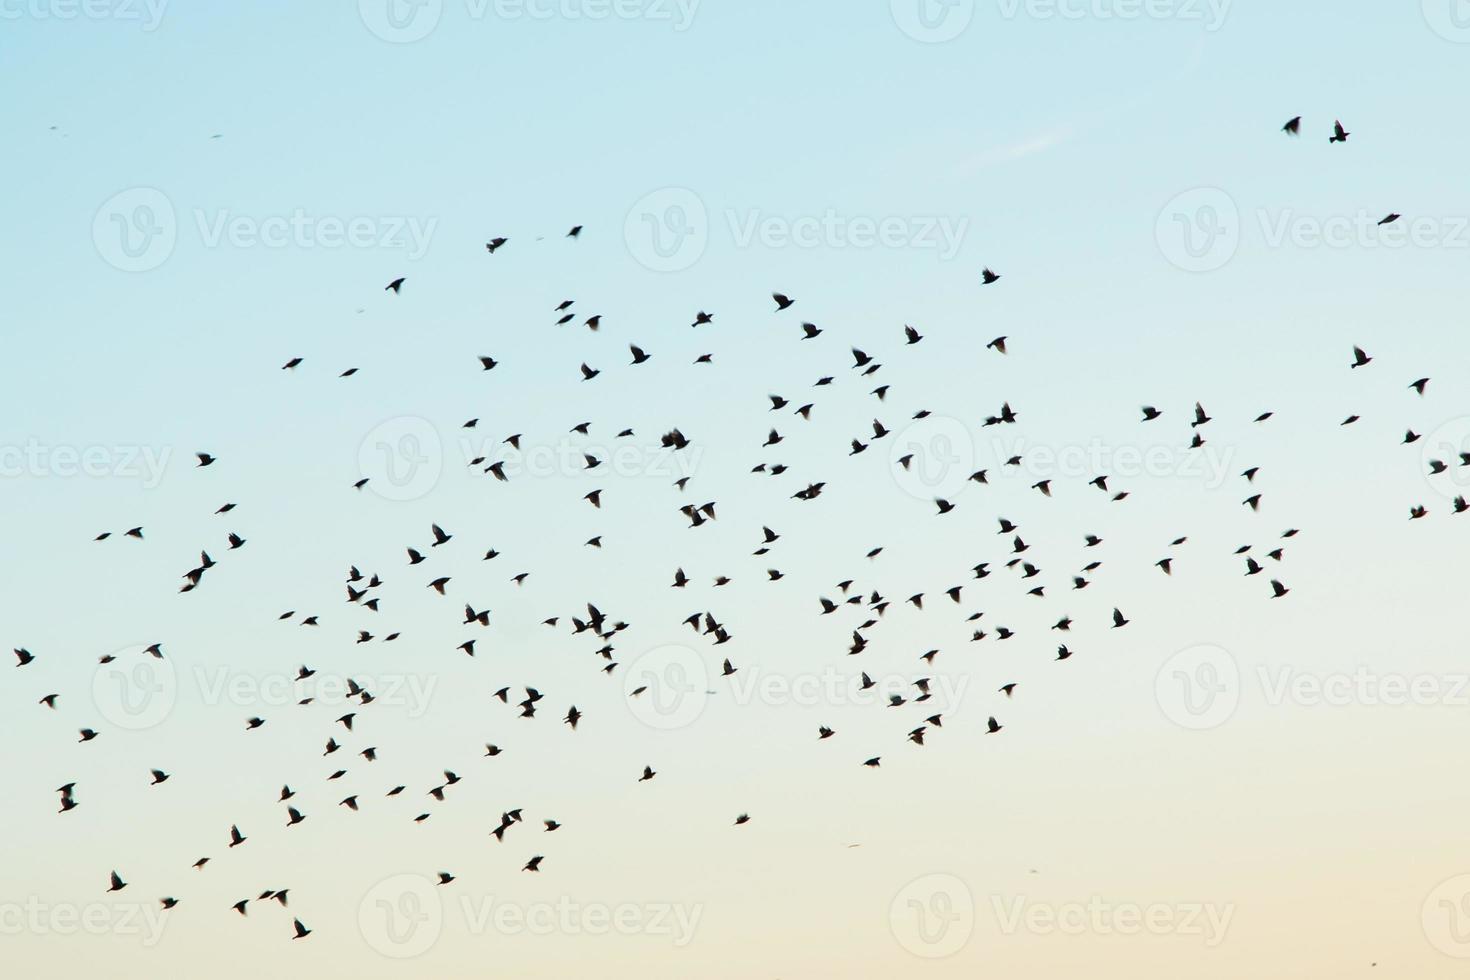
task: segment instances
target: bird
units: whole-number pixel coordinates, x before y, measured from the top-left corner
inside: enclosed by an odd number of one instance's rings
[[[397,296],[401,291],[402,286],[405,281],[404,276],[393,280],[385,287],[385,291],[391,291]]]
[[[1289,135],[1294,136],[1299,135],[1300,127],[1302,120],[1302,116],[1295,116],[1286,122],[1282,128],[1282,131]]]
[[[1365,366],[1374,359],[1367,355],[1362,348],[1355,346],[1353,348],[1354,360],[1350,367],[1357,368]]]
[[[1351,134],[1345,130],[1341,122],[1334,120],[1333,134],[1329,139],[1329,143],[1345,143]]]

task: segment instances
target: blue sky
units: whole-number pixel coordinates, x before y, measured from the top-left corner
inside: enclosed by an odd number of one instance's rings
[[[1426,461],[1467,450],[1463,279],[1470,238],[1460,111],[1470,36],[1452,5],[1083,0],[938,4],[546,0],[388,4],[0,2],[6,144],[5,329],[0,605],[7,641],[40,656],[2,688],[17,810],[4,847],[6,937],[28,976],[154,976],[227,951],[219,976],[351,969],[362,978],[459,972],[494,961],[516,975],[793,976],[968,976],[987,968],[1044,976],[1233,976],[1269,958],[1294,976],[1349,976],[1376,960],[1404,975],[1448,976],[1468,946],[1436,916],[1464,896],[1456,748],[1462,741],[1458,477],[1425,478]],[[894,599],[863,668],[895,685],[928,675],[957,703],[923,750],[881,705],[852,701],[851,615],[816,616],[843,578]],[[378,743],[382,760],[327,784],[339,695],[299,708],[290,680],[303,662],[334,678],[372,678],[380,699],[350,747]],[[640,659],[672,644],[704,672],[694,721],[669,731],[626,696]],[[518,910],[635,908],[630,935],[523,934],[479,920],[491,898]],[[165,893],[184,899],[148,943],[109,904],[98,934],[58,939],[57,910],[92,908],[117,867],[142,923]],[[432,901],[437,930],[407,968],[374,917],[377,902]],[[588,600],[632,624],[611,679],[565,624]],[[1175,925],[1161,934],[1045,925],[1100,901],[1107,910],[1162,907]],[[1239,705],[1203,723],[1171,699],[1173,677],[1220,677]],[[1020,523],[1048,575],[1044,601],[1007,571],[998,515]],[[422,568],[455,577],[443,600],[403,560],[436,521],[457,535]],[[1290,526],[1281,602],[1231,552],[1275,547]],[[314,936],[289,943],[289,914],[261,904],[241,923],[229,904],[283,884]],[[502,809],[563,820],[553,848],[534,826],[503,847],[485,837]],[[377,618],[342,604],[348,564],[389,580]],[[468,464],[521,432],[529,455],[506,485]],[[488,696],[503,684],[541,687],[551,706],[532,724]],[[968,899],[974,914],[936,942],[907,918],[910,899],[940,917]],[[463,602],[495,612],[475,661],[458,654]],[[679,624],[695,608],[716,610],[736,638],[716,649]],[[1106,538],[1097,584],[1069,594],[1086,532]],[[424,828],[410,822],[444,767],[466,776]],[[1050,623],[1074,616],[1081,655],[1058,668]],[[167,692],[140,720],[115,701],[119,683]],[[275,795],[289,780],[312,819],[287,833]],[[195,594],[175,592],[202,547],[220,562]],[[972,609],[1018,637],[969,645]],[[721,517],[691,532],[674,508],[709,499]],[[1186,450],[1196,399],[1214,416],[1203,451]],[[1221,942],[1181,924],[1194,907],[1229,924]],[[816,404],[811,423],[768,410],[770,394]],[[846,455],[873,418],[895,431],[860,457]],[[1428,685],[1421,705],[1382,692],[1384,678]],[[657,436],[677,426],[695,443],[684,455],[659,452]],[[1369,674],[1337,704],[1307,688]],[[74,779],[82,807],[55,815],[54,786]],[[351,643],[361,628],[404,632],[397,646]],[[171,654],[157,674],[131,672],[158,640]],[[871,379],[849,369],[851,346],[885,363]],[[1131,498],[1116,505],[1086,483],[1101,471]],[[1023,414],[1019,426],[980,427],[1005,400]],[[895,466],[900,445],[918,446],[924,480]],[[752,558],[763,523],[784,534],[770,557]],[[688,924],[689,942],[646,922],[656,911]],[[456,872],[458,893],[413,884],[442,869]],[[322,616],[321,634],[276,619],[285,610]],[[252,835],[248,854],[223,848],[232,821]],[[960,507],[940,521],[930,500],[942,485]],[[829,491],[810,505],[788,495],[819,478]],[[10,926],[14,909],[37,909],[46,928]],[[570,702],[588,714],[576,734],[557,721]],[[781,479],[749,473],[758,461],[792,465]],[[549,855],[541,877],[518,871],[532,852]],[[579,469],[582,450],[609,461],[595,477]],[[1348,369],[1354,343],[1376,357],[1369,369]],[[145,786],[153,765],[178,774],[165,788]],[[123,650],[123,678],[96,665]],[[1105,629],[1115,604],[1135,623]],[[1329,146],[1335,117],[1354,135]],[[564,298],[578,319],[552,326]],[[631,368],[629,342],[655,358]]]

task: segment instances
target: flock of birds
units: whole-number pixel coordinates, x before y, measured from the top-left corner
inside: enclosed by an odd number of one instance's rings
[[[811,615],[834,616],[856,609],[847,655],[860,656],[894,599],[847,579],[835,584],[839,597],[813,596]],[[590,603],[545,618],[545,627],[568,630],[591,646],[603,673],[611,675],[621,666],[614,656],[620,637],[631,625]],[[437,522],[428,527],[425,541],[404,545],[404,566],[422,570],[422,587],[448,597],[453,577],[433,569],[438,550],[455,542],[456,534]],[[347,689],[355,708],[334,719],[322,755],[353,752],[368,763],[377,759],[377,746],[348,749],[358,712],[370,708],[376,697],[370,688],[348,678]],[[1266,569],[1284,565],[1286,542],[1300,532],[1288,527],[1270,547],[1243,545],[1234,551],[1247,576],[1265,576],[1271,599],[1285,598],[1291,590]],[[1047,586],[1018,524],[999,516],[997,533],[1009,540],[1004,569],[1030,585],[1025,594],[1045,598]],[[354,565],[345,576],[345,603],[357,610],[378,612],[385,582],[380,574],[366,574]],[[717,648],[732,641],[731,627],[709,610],[690,614],[683,624]],[[862,349],[850,348],[850,360],[837,373],[820,377],[813,386],[820,391],[844,373],[866,378],[879,377],[883,364]],[[521,718],[535,718],[546,696],[535,687],[523,687],[515,694],[508,685],[492,692],[502,704],[515,704]],[[916,707],[916,721],[903,737],[919,747],[944,724],[943,714]],[[717,503],[696,498],[676,508],[691,529],[717,520]],[[876,419],[848,444],[848,455],[858,455],[893,432],[886,423]],[[1074,620],[1064,614],[1050,627],[1059,635],[1054,660],[1063,662],[1074,656]],[[929,677],[913,680],[911,693],[889,695],[887,707],[920,706],[932,698]],[[288,906],[289,888],[264,890],[236,901],[232,910],[243,917],[252,903]],[[982,627],[983,611],[968,615],[970,642],[1010,639],[1015,633],[1004,626]],[[816,403],[799,404],[773,393],[763,411],[809,420]],[[293,801],[297,791],[285,784],[274,802],[282,808],[283,826],[294,827],[309,818]],[[1197,402],[1188,420],[1191,448],[1204,447],[1212,416]],[[182,593],[201,588],[216,561],[205,549],[197,565],[182,574]],[[489,832],[498,842],[528,823],[520,807],[503,812]],[[492,628],[492,612],[465,602],[461,626],[476,631]],[[1103,561],[1094,559],[1066,577],[1072,591],[1088,588]],[[763,523],[754,539],[756,558],[768,555],[784,535]],[[497,482],[512,480],[503,461],[481,456],[468,461]],[[1015,425],[1020,413],[1007,401],[980,423],[982,427]],[[803,481],[789,496],[805,505],[821,498],[827,483]],[[76,782],[58,786],[62,815],[84,804]],[[1098,474],[1088,482],[1116,503],[1127,499],[1130,491],[1111,485],[1109,475]],[[660,438],[661,445],[672,452],[683,452],[696,443],[675,427]],[[439,802],[462,777],[447,769],[426,795]],[[394,642],[401,633],[354,629],[356,644]],[[799,301],[786,293],[774,292],[772,316],[789,317]],[[1188,541],[1182,535],[1170,541],[1170,552],[1154,562],[1162,575],[1173,574],[1174,552]],[[574,323],[580,316],[567,299],[552,310],[558,327]],[[219,837],[226,850],[248,845],[249,839],[235,824]],[[65,706],[59,692],[36,691],[39,706],[60,712]],[[1357,346],[1344,366],[1352,370],[1370,368],[1374,358]],[[799,341],[817,341],[824,333],[823,328],[798,318]],[[1431,460],[1430,473],[1443,473],[1452,465],[1470,466],[1470,453],[1461,453],[1458,460]],[[278,619],[317,628],[322,618],[287,610]],[[575,731],[585,714],[577,705],[568,705],[559,720]],[[667,587],[683,590],[692,582],[681,566],[671,569]],[[659,775],[651,764],[629,769],[629,779],[647,783]],[[643,365],[654,356],[638,344],[629,344],[630,366]],[[1162,408],[1142,405],[1140,424],[1154,424],[1167,414]],[[106,875],[108,893],[122,892],[129,885],[117,869]],[[938,518],[954,513],[957,503],[939,496],[932,501]],[[1129,618],[1115,606],[1105,627],[1116,630],[1129,626]],[[980,581],[1000,571],[985,560],[968,569]],[[40,656],[23,647],[14,650],[19,669],[35,663]],[[945,589],[943,595],[956,606],[966,602],[963,583]],[[1008,356],[1007,336],[997,336],[985,346],[996,356]],[[779,477],[788,470],[783,464],[758,463],[752,471]],[[244,550],[250,542],[233,531],[224,538],[229,552]],[[912,326],[903,326],[902,344],[911,348],[925,337]],[[583,383],[594,383],[603,372],[583,362],[578,369]],[[740,670],[733,654],[722,659],[718,675],[728,677]],[[524,872],[541,872],[545,855],[528,853]],[[313,932],[300,918],[294,918],[291,939],[303,939]],[[695,329],[713,324],[716,316],[700,310],[689,325]],[[594,489],[581,499],[600,512],[604,490]],[[998,734],[1006,727],[993,715],[985,718],[984,734]],[[993,287],[1002,277],[987,267],[979,275],[979,284]],[[359,795],[346,795],[337,805],[355,813],[362,803]],[[243,733],[261,728],[268,720],[255,715],[241,722]],[[169,782],[171,775],[157,767],[148,773],[153,787]],[[889,384],[876,384],[870,394],[882,406],[890,393]],[[785,437],[772,426],[761,450],[780,445]],[[165,659],[164,643],[147,646],[139,656]],[[1252,492],[1240,502],[1254,512],[1260,509],[1262,493]],[[484,246],[491,256],[508,245],[508,238],[496,237]],[[899,600],[922,610],[927,595],[917,592]],[[1029,488],[1050,498],[1053,480],[1041,479]],[[850,763],[874,769],[881,767],[883,756],[875,755]],[[549,817],[540,820],[542,834],[555,833],[563,824]],[[585,470],[594,471],[605,462],[589,452],[582,457]],[[1351,135],[1336,121],[1330,142],[1345,143]],[[1018,684],[1008,681],[995,692],[1007,699],[1016,696]],[[212,453],[198,452],[197,466],[204,469],[218,462]],[[1407,387],[1422,397],[1431,379],[1414,379]],[[87,743],[99,737],[97,728],[81,727],[78,740]],[[456,648],[474,658],[477,638],[471,636]],[[406,278],[396,278],[384,288],[397,297],[405,287]],[[144,540],[145,528],[138,526],[117,533],[123,537]],[[1294,117],[1282,129],[1291,136],[1299,135],[1302,117]],[[500,365],[494,357],[479,356],[480,369],[491,372]],[[291,356],[281,368],[293,372],[303,367],[304,358]],[[824,724],[812,736],[825,742],[838,733]],[[931,648],[918,656],[926,669],[941,652]],[[502,444],[519,450],[523,433],[506,435]],[[691,476],[675,480],[676,495],[691,490]],[[1260,468],[1251,466],[1239,474],[1252,487]],[[986,485],[989,471],[980,468],[967,480]],[[596,332],[603,318],[591,314],[581,323]],[[1099,547],[1103,539],[1089,533],[1083,543],[1087,550]],[[441,871],[436,882],[446,886],[457,879],[451,871]],[[296,680],[308,681],[317,671],[303,664]],[[175,907],[180,899],[168,895],[159,899],[164,910]],[[773,566],[764,572],[770,581],[782,580],[784,573]],[[387,798],[401,796],[406,786],[384,787]],[[227,501],[213,512],[228,516],[237,505]],[[1428,509],[1414,504],[1409,518],[1425,518]],[[205,854],[192,865],[202,873],[212,858]],[[877,682],[861,671],[861,688],[870,690]],[[497,745],[487,744],[483,756],[493,758],[502,752]],[[738,827],[750,822],[750,814],[740,813],[731,822]],[[579,423],[570,430],[586,436],[592,423]],[[1470,508],[1462,496],[1452,506],[1457,514]],[[897,465],[908,470],[913,454],[897,457]],[[1267,424],[1274,412],[1263,411],[1252,421]],[[883,547],[868,549],[866,559],[879,560]],[[695,364],[713,364],[713,354],[701,354]],[[417,824],[431,819],[432,810],[412,817]],[[585,541],[588,547],[602,548],[601,535]],[[1021,466],[1021,455],[1004,460],[1004,466]],[[1410,429],[1403,442],[1415,443],[1421,436]],[[339,768],[326,778],[334,782],[347,774]],[[583,232],[579,224],[566,234],[574,240]],[[724,574],[713,581],[716,588],[730,583]],[[629,697],[643,697],[648,688],[636,687]],[[919,409],[911,418],[921,421],[931,413]],[[367,487],[369,477],[352,485],[359,492]],[[115,532],[103,531],[94,540],[107,541]],[[476,429],[480,419],[469,419],[462,427]],[[529,573],[521,572],[511,579],[521,585]],[[494,560],[500,553],[490,548],[483,560]],[[1349,426],[1359,419],[1353,414],[1340,423]],[[358,368],[348,368],[339,377],[352,377]]]

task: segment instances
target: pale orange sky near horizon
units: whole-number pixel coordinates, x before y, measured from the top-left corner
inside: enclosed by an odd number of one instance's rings
[[[0,109],[15,169],[0,257],[9,275],[0,452],[0,640],[37,658],[0,674],[8,794],[0,850],[0,973],[32,980],[206,976],[741,978],[1432,978],[1460,976],[1470,955],[1470,861],[1458,757],[1470,719],[1470,664],[1458,624],[1470,516],[1451,512],[1470,484],[1470,340],[1460,326],[1470,226],[1460,109],[1470,38],[1449,0],[1397,5],[1097,0],[885,0],[848,6],[719,0],[449,0],[230,5],[29,0],[3,14],[1,74],[26,96]],[[614,673],[569,623],[591,602],[629,628],[612,638]],[[384,576],[379,613],[343,603],[348,565]],[[506,484],[482,473],[512,432],[524,435]],[[820,609],[845,581],[890,603]],[[681,625],[697,609],[729,627],[727,645]],[[194,593],[176,591],[203,548],[218,562]],[[691,530],[676,508],[708,501],[719,517]],[[1039,576],[1006,567],[1020,533]],[[546,694],[534,721],[514,707],[527,686]],[[887,707],[922,677],[932,700]],[[854,347],[884,365],[870,377],[851,367]],[[464,603],[491,612],[486,628],[460,623]],[[692,446],[666,453],[658,438],[677,426]],[[490,833],[512,807],[525,813],[499,842]],[[344,696],[349,677],[375,694],[367,706]],[[307,820],[288,828],[282,784]],[[981,425],[1007,401],[1018,424]],[[56,813],[65,782],[80,805]],[[1354,135],[1329,145],[1334,117]]]

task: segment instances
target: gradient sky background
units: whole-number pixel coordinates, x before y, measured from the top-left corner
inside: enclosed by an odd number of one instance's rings
[[[0,625],[40,659],[0,684],[8,790],[0,847],[3,962],[19,976],[426,976],[971,977],[1459,976],[1470,950],[1470,886],[1461,771],[1470,701],[1458,614],[1469,520],[1449,513],[1466,480],[1425,478],[1426,460],[1470,449],[1464,97],[1470,25],[1449,3],[1202,3],[1082,3],[960,3],[926,35],[907,0],[815,4],[703,0],[682,27],[672,3],[599,19],[559,1],[547,19],[451,0],[424,8],[414,42],[375,35],[384,3],[168,3],[152,30],[118,2],[71,19],[62,0],[0,5],[8,187],[0,246],[5,319]],[[726,654],[752,678],[934,677],[959,695],[923,749],[903,741],[927,709],[745,696],[715,673]],[[465,915],[490,900],[517,908],[673,907],[699,919],[687,945],[664,933],[510,935]],[[665,732],[625,705],[625,683],[641,654],[680,643],[710,672],[697,719]],[[495,484],[466,463],[516,431],[537,451],[611,447],[626,426],[649,464],[590,477],[571,466]],[[1055,915],[1089,904],[1228,916],[1228,930],[1009,927],[1015,903]],[[358,246],[210,242],[220,220],[253,229],[299,212],[308,226],[367,218],[375,240]],[[380,698],[344,738],[340,697],[299,708],[279,688],[305,662],[327,677],[366,677]],[[839,229],[806,246],[740,238],[752,220],[777,230],[826,217],[901,221],[903,242],[867,248]],[[816,615],[845,577],[894,601],[862,659],[844,656],[860,611]],[[174,242],[125,272],[115,223],[162,194]],[[628,623],[611,679],[565,623],[589,601]],[[415,941],[395,944],[378,909],[442,869],[460,879],[430,896]],[[891,463],[906,444],[960,459],[939,477],[959,509],[937,519],[929,487]],[[996,516],[1019,522],[1049,593],[1036,600],[1010,571]],[[1271,691],[1283,678],[1342,679],[1362,670],[1370,684],[1333,705]],[[132,680],[167,692],[128,717],[96,658],[118,650]],[[378,616],[343,604],[342,575],[351,563],[387,579]],[[1269,550],[1288,526],[1281,601],[1231,553]],[[377,448],[408,435],[428,462],[399,493]],[[688,495],[652,448],[675,425],[693,439]],[[682,218],[695,230],[662,272],[645,224]],[[534,722],[489,697],[501,685],[536,685],[548,698]],[[711,608],[736,637],[716,650],[678,622]],[[1337,248],[1273,233],[1367,221]],[[403,563],[437,520],[457,537],[418,569]],[[1372,223],[1392,210],[1425,240],[1391,249]],[[102,903],[100,935],[61,935],[64,915]],[[996,570],[956,607],[941,595],[981,560]],[[233,914],[232,902],[288,885],[292,906]],[[604,328],[553,327],[552,306],[571,297]],[[401,220],[431,231],[422,255],[384,244]],[[1185,453],[1196,398],[1214,415],[1204,453]],[[203,546],[220,562],[194,594],[175,592]],[[932,222],[963,231],[952,256],[912,238]],[[1056,476],[1035,454],[1083,452],[1104,461]],[[767,393],[818,403],[810,423],[767,410]],[[691,532],[674,508],[716,499],[720,520]],[[1416,680],[1427,704],[1384,703],[1383,680]],[[896,431],[858,458],[845,453],[874,417]],[[135,910],[180,897],[153,943]],[[974,609],[1018,636],[967,643]],[[293,785],[308,822],[286,831],[280,784]],[[528,820],[498,845],[486,833],[512,805]],[[1073,616],[1072,661],[1052,662],[1061,614]],[[1092,557],[1105,562],[1087,591],[1068,592],[1068,577]],[[465,777],[439,805],[424,795],[446,767]],[[875,378],[854,377],[850,345],[886,364]],[[1132,496],[1116,505],[1085,482],[1100,471]],[[468,634],[456,610],[490,607],[493,627]],[[784,534],[770,557],[751,558],[763,523]],[[82,806],[58,816],[54,787],[71,780]],[[1152,450],[1171,461],[1136,473],[1125,454]],[[317,633],[275,618],[288,609],[323,618]],[[1022,424],[980,429],[1006,399]],[[810,479],[829,482],[818,502],[789,500]],[[793,466],[780,480],[748,473],[761,460]],[[99,460],[100,474],[77,475],[67,452]],[[1326,143],[1335,116],[1354,133],[1346,147]],[[570,702],[587,714],[575,734],[558,721]],[[455,576],[447,599],[422,587],[435,574]],[[145,541],[90,539],[141,524]],[[137,650],[161,640],[170,659],[151,665]],[[359,627],[402,640],[354,646]],[[103,893],[114,867],[131,883],[118,897]],[[1225,685],[1212,702],[1180,677]],[[676,565],[695,580],[684,593],[667,588]],[[993,486],[953,485],[987,465]],[[292,913],[316,931],[291,943]],[[629,341],[655,358],[628,368]],[[1353,343],[1376,359],[1350,372]],[[227,852],[231,822],[252,839]],[[773,289],[799,301],[776,317]],[[828,332],[798,342],[803,318]],[[788,442],[760,449],[772,423]],[[1106,629],[1116,604],[1134,623]],[[1051,500],[1027,488],[1054,475]],[[1300,141],[1278,129],[1301,113]]]

